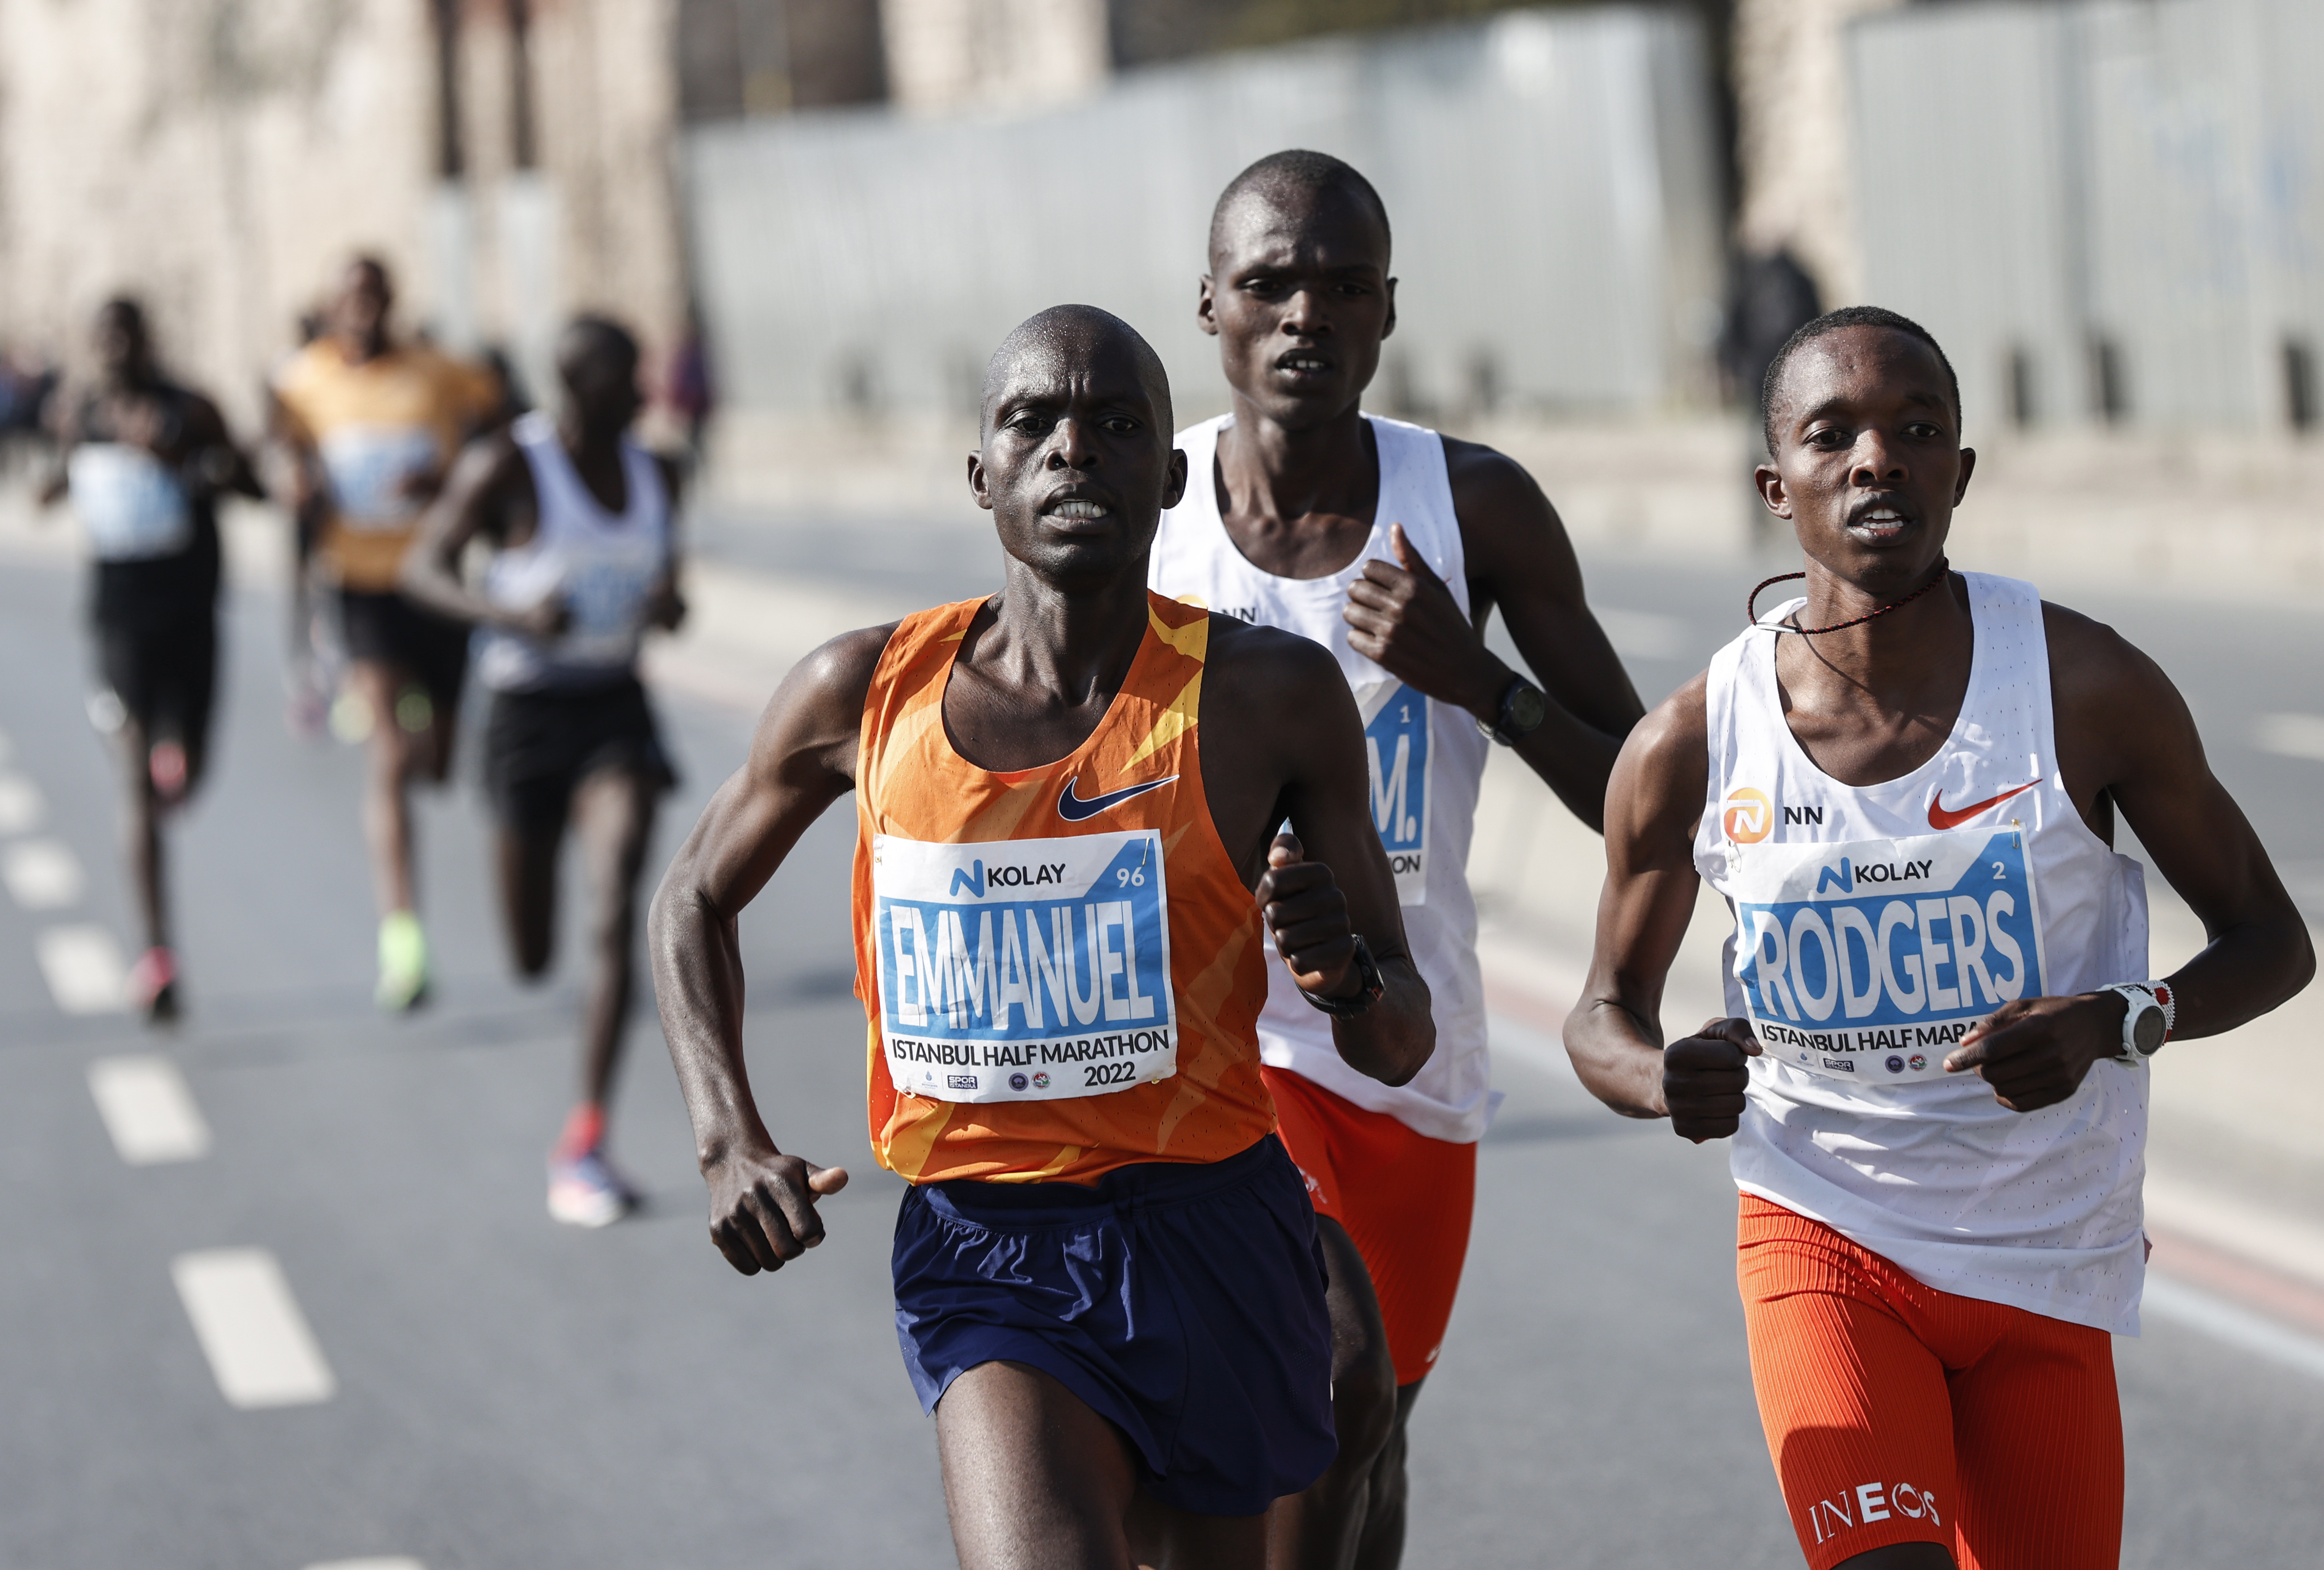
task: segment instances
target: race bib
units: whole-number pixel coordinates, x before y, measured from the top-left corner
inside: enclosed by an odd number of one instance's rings
[[[1360,687],[1355,693],[1364,725],[1372,817],[1394,873],[1400,904],[1425,905],[1431,773],[1430,700],[1402,683],[1389,680]]]
[[[1040,1101],[1111,1094],[1175,1075],[1176,1038],[1161,836],[1151,829],[1060,838],[945,845],[878,835],[872,841],[873,921],[883,1041],[891,1081],[899,1091],[954,1103]]]
[[[406,527],[425,504],[406,491],[410,479],[434,472],[440,454],[435,434],[424,427],[348,426],[331,432],[318,446],[329,483],[335,508],[345,526],[358,531],[389,531]]]
[[[2044,959],[2037,899],[2022,830],[2012,827],[1837,844],[1775,844],[1739,849],[1732,863],[1737,931],[1735,969],[1757,1039],[1770,1058],[1819,1075],[1862,1083],[1907,1082],[1943,1076],[1942,1058],[1971,1027],[2005,1002],[2044,993]]]
[[[564,574],[559,590],[571,616],[568,627],[558,648],[560,658],[576,662],[624,664],[634,654],[641,634],[646,600],[661,575],[663,563],[658,551],[632,560],[600,559],[579,563]]]
[[[87,442],[75,447],[67,461],[68,485],[73,505],[86,530],[92,554],[100,560],[143,559],[178,554],[192,544],[192,520],[185,491],[175,475],[146,448],[119,442]]]

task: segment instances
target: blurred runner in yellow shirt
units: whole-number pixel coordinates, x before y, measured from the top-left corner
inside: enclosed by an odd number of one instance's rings
[[[348,669],[335,728],[367,738],[372,765],[363,811],[380,909],[378,1002],[393,1012],[423,1002],[429,980],[427,948],[414,907],[407,785],[415,776],[440,783],[447,776],[466,659],[468,629],[407,602],[396,584],[421,514],[464,442],[498,419],[507,400],[497,377],[420,345],[398,344],[387,331],[393,291],[383,263],[360,257],[344,270],[323,334],[285,363],[273,383],[277,437],[292,453],[290,504],[317,540],[317,567],[337,594]]]

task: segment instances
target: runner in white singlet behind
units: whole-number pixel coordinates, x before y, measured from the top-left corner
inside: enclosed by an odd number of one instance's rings
[[[675,627],[684,610],[676,594],[676,467],[627,439],[641,405],[635,340],[613,321],[584,316],[561,336],[557,361],[564,396],[560,416],[525,415],[506,433],[475,444],[462,458],[404,566],[404,592],[440,614],[482,627],[475,673],[493,698],[484,734],[484,779],[499,823],[500,889],[515,966],[528,980],[544,974],[552,956],[558,865],[567,822],[576,825],[596,902],[589,936],[594,966],[583,1023],[581,1096],[552,1155],[548,1208],[558,1222],[603,1226],[630,1211],[637,1196],[604,1158],[605,1114],[633,985],[637,884],[659,796],[675,781],[635,665],[646,629]],[[480,536],[495,547],[478,594],[462,585],[456,567],[466,543]]]
[[[1234,413],[1179,433],[1190,476],[1185,498],[1162,517],[1148,577],[1157,591],[1311,639],[1333,651],[1366,724],[1372,814],[1394,872],[1411,952],[1431,991],[1438,1049],[1410,1084],[1391,1086],[1348,1069],[1324,1021],[1278,976],[1259,1026],[1263,1057],[1286,1147],[1306,1178],[1332,1273],[1339,1459],[1321,1481],[1272,1512],[1271,1565],[1381,1570],[1399,1562],[1405,1528],[1406,1418],[1441,1347],[1465,1255],[1474,1193],[1475,1148],[1489,1118],[1489,1076],[1474,903],[1464,875],[1489,728],[1595,827],[1609,769],[1641,705],[1583,599],[1581,575],[1557,515],[1523,469],[1494,450],[1360,410],[1395,321],[1388,216],[1368,180],[1342,161],[1293,151],[1261,159],[1230,184],[1214,210],[1198,321],[1219,339]],[[1486,650],[1482,630],[1496,605],[1547,694]]]
[[[1698,1141],[1728,1137],[1740,1205],[1738,1272],[1762,1422],[1802,1549],[1813,1570],[2111,1570],[2120,1560],[2124,1455],[2108,1335],[2136,1334],[2145,1250],[2140,1195],[2150,1057],[2168,1039],[2217,1034],[2276,1006],[2305,984],[2315,965],[2306,928],[2239,808],[2209,771],[2191,716],[2163,672],[2117,635],[2009,578],[1950,571],[1942,552],[1976,457],[1961,446],[1959,386],[1932,337],[1894,312],[1855,306],[1804,326],[1769,368],[1765,402],[1771,461],[1757,472],[1767,511],[1794,526],[1806,562],[1806,596],[1773,606],[1632,734],[1607,796],[1608,876],[1591,984],[1564,1031],[1578,1072],[1608,1104]],[[1704,878],[1736,912],[1725,979],[1729,1016],[1663,1048],[1661,989],[1694,908]],[[2209,947],[2168,978],[2149,977],[2144,870],[2112,848],[2117,811],[2212,937]]]

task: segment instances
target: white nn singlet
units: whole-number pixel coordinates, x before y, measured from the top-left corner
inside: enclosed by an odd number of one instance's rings
[[[1830,1226],[1932,1288],[2118,1334],[2136,1334],[2144,1251],[2141,1196],[2148,1071],[2100,1060],[2067,1102],[2025,1114],[2004,1109],[1981,1076],[1944,1075],[1941,1061],[1969,1027],[2010,998],[2077,993],[2148,974],[2144,870],[2095,836],[2067,794],[2056,756],[2047,646],[2039,593],[2016,579],[1964,573],[1975,625],[1971,677],[1951,734],[1930,761],[1901,778],[1860,789],[1836,782],[1809,758],[1788,727],[1775,669],[1775,633],[1750,630],[1718,652],[1708,670],[1709,793],[1693,851],[1696,867],[1738,913],[1725,976],[1729,1011],[1752,1019],[1765,1055],[1752,1060],[1748,1107],[1730,1152],[1738,1187]]]
[[[1449,587],[1465,614],[1469,609],[1464,554],[1439,434],[1405,422],[1369,416],[1379,464],[1379,493],[1371,535],[1349,566],[1325,577],[1300,580],[1262,571],[1240,554],[1222,522],[1213,469],[1217,437],[1232,417],[1222,417],[1181,431],[1176,444],[1188,457],[1188,488],[1181,505],[1164,513],[1151,555],[1148,586],[1161,594],[1307,637],[1331,650],[1353,689],[1365,725],[1373,816],[1394,869],[1411,955],[1432,992],[1436,1051],[1410,1084],[1391,1088],[1347,1067],[1333,1045],[1329,1018],[1301,1000],[1285,965],[1269,964],[1270,992],[1258,1027],[1264,1063],[1296,1073],[1367,1110],[1387,1113],[1424,1136],[1462,1144],[1480,1139],[1489,1118],[1489,1067],[1472,897],[1465,875],[1481,773],[1490,745],[1466,711],[1425,698],[1351,648],[1342,614],[1349,587],[1372,559],[1394,562],[1388,526],[1401,522],[1414,548]]]
[[[537,501],[536,531],[523,545],[496,552],[485,571],[482,591],[495,605],[530,609],[557,595],[566,602],[571,617],[567,633],[550,643],[497,630],[484,633],[476,658],[478,679],[490,690],[520,691],[596,686],[632,672],[643,633],[647,600],[669,567],[670,509],[659,466],[651,456],[626,439],[622,446],[627,506],[619,517],[608,513],[578,476],[549,417],[537,411],[518,419],[511,431],[530,468]]]

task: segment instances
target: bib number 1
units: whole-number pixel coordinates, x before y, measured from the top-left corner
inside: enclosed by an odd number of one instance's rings
[[[1431,775],[1430,699],[1402,683],[1389,680],[1360,687],[1355,694],[1364,725],[1370,801],[1374,824],[1390,862],[1400,905],[1418,905],[1425,903]]]

